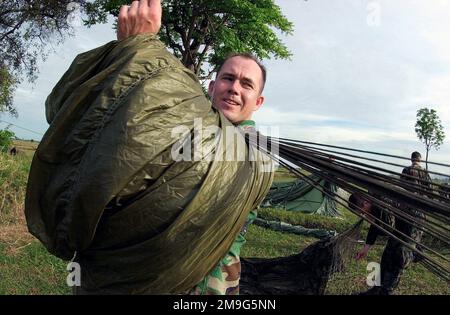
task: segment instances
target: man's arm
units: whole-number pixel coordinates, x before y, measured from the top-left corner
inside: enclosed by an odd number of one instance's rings
[[[159,32],[161,25],[162,11],[161,4],[161,0],[142,0],[138,1],[133,1],[130,7],[126,5],[121,7],[118,18],[118,25],[117,36],[118,40],[122,40],[132,36],[147,33],[156,34]]]
[[[363,248],[356,256],[356,260],[358,260],[362,259],[366,257],[368,252],[372,246],[373,246],[377,239],[378,235],[382,234],[382,233],[378,227],[373,224],[371,224],[368,231],[364,247]],[[371,211],[373,216],[379,219],[381,219],[381,211],[376,207],[372,207]]]
[[[365,244],[363,248],[356,256],[356,260],[359,260],[365,258],[372,245],[366,244]]]

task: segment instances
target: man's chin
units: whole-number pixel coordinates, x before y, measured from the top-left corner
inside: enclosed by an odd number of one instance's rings
[[[235,114],[234,116],[234,114],[227,111],[222,111],[222,112],[227,119],[232,123],[234,124],[238,120],[236,116]]]

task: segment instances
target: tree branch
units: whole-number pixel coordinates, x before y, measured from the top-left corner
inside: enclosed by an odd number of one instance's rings
[[[19,21],[14,27],[14,28],[9,31],[5,33],[0,37],[0,41],[2,41],[11,34],[15,32],[25,21],[26,20],[26,16],[22,17],[22,20]]]

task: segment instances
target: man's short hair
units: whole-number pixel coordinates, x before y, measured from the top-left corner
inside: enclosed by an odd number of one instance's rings
[[[412,153],[411,156],[411,161],[418,161],[420,162],[422,158],[420,153],[416,151]]]
[[[262,92],[264,88],[266,82],[267,72],[266,68],[258,58],[254,55],[250,53],[232,53],[228,55],[227,55],[223,61],[219,64],[217,69],[216,74],[220,74],[219,73],[225,63],[230,59],[234,57],[240,57],[252,60],[260,67],[262,74],[262,85],[260,93],[261,92]]]
[[[352,193],[349,197],[348,201],[348,205],[350,209],[356,210],[360,210],[360,208],[363,208],[364,204],[363,205],[364,201],[365,201],[370,203],[367,198],[363,197],[363,195],[359,193]]]
[[[354,209],[355,209],[360,206],[361,198],[358,194],[354,193],[352,194],[351,194],[348,200],[348,204],[349,208]]]

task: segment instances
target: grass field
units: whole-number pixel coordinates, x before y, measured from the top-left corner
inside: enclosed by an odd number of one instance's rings
[[[66,267],[67,263],[49,254],[41,244],[32,236],[28,233],[23,213],[25,189],[32,155],[37,143],[31,143],[21,142],[16,144],[19,151],[18,155],[13,157],[5,154],[0,154],[0,294],[71,294],[71,290],[66,284]],[[309,245],[315,242],[315,238],[306,237],[267,230],[258,226],[252,225],[249,229],[247,237],[247,243],[243,248],[242,257],[271,257],[284,256],[297,253]],[[326,294],[350,294],[367,290],[366,279],[368,272],[366,268],[368,260],[379,262],[386,241],[381,238],[370,252],[367,261],[352,261],[346,267],[345,271],[334,276],[330,281],[326,290]],[[268,219],[277,219],[294,224],[300,224],[306,227],[332,229],[340,232],[358,220],[354,215],[341,209],[343,219],[283,211],[278,209],[263,209],[258,212],[261,217]],[[413,264],[405,271],[396,294],[450,294],[450,289],[447,283],[431,273],[419,264]],[[277,175],[278,180],[289,180],[289,175],[282,173]],[[368,230],[366,225],[363,234]]]

